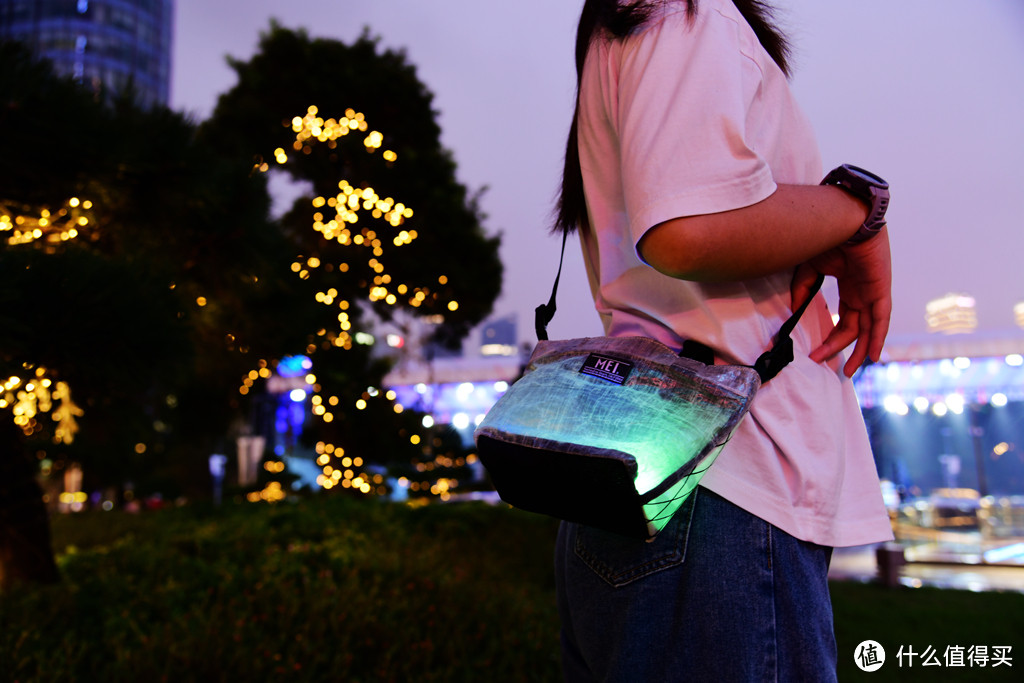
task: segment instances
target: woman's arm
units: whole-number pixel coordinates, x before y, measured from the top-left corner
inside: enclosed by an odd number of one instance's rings
[[[672,219],[651,228],[640,240],[638,250],[642,258],[658,271],[675,278],[703,282],[737,281],[764,276],[794,267],[846,241],[856,232],[867,216],[865,204],[835,186],[779,185],[775,193],[757,204],[725,212]]]
[[[867,206],[844,191],[832,186],[778,185],[776,192],[758,204],[726,212],[673,219],[649,229],[637,246],[641,257],[651,266],[670,277],[703,282],[730,281],[754,278],[796,267],[793,283],[793,301],[802,301],[818,272],[836,277],[839,285],[839,323],[822,345],[810,355],[817,362],[831,358],[852,342],[857,343],[844,369],[849,377],[868,356],[877,362],[888,330],[891,307],[891,268],[887,230],[858,245],[845,244],[867,217]]]

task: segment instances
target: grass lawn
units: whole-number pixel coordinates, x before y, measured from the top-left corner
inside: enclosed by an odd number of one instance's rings
[[[555,523],[540,516],[481,505],[436,505],[418,508],[324,496],[294,504],[195,506],[137,515],[101,512],[54,518],[54,541],[65,581],[60,586],[26,589],[0,598],[0,681],[349,681],[558,681],[558,629],[551,564]],[[835,583],[833,587],[840,661],[840,680],[979,681],[1020,680],[1024,662],[1024,595],[912,589],[888,590],[874,585]],[[965,648],[1012,645],[1013,667],[920,667],[896,667],[899,645],[921,652],[931,646],[942,662],[947,646]],[[854,648],[866,638],[880,642],[888,660],[880,671],[865,674],[854,666]]]

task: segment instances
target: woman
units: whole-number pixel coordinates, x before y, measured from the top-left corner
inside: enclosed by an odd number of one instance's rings
[[[849,377],[867,359],[879,359],[891,309],[889,243],[884,223],[868,221],[870,206],[843,188],[822,184],[822,167],[811,127],[792,98],[786,78],[786,43],[763,4],[752,0],[673,0],[621,3],[612,0],[586,0],[577,36],[578,104],[568,144],[557,229],[579,232],[596,305],[609,336],[649,336],[677,349],[689,338],[711,347],[721,363],[750,363],[771,345],[773,335],[807,294],[819,273],[837,277],[840,321],[834,326],[823,298],[817,294],[794,333],[795,360],[760,390],[750,412],[690,500],[652,544],[569,523],[562,524],[556,559],[565,675],[569,681],[808,681],[835,680],[836,650],[826,576],[832,548],[884,541],[892,537],[863,423]],[[837,354],[852,343],[853,351],[843,367]]]

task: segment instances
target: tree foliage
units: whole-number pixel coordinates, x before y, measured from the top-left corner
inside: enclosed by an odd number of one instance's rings
[[[369,227],[384,236],[385,256],[381,256],[392,282],[425,289],[428,293],[421,306],[409,306],[410,296],[398,296],[395,306],[379,301],[371,305],[377,316],[388,320],[400,309],[418,316],[441,315],[444,321],[436,329],[437,338],[453,346],[488,313],[501,288],[502,267],[497,255],[498,239],[485,236],[477,200],[456,178],[454,160],[442,145],[431,95],[403,53],[382,49],[365,33],[350,45],[334,40],[310,38],[304,31],[292,31],[273,24],[260,40],[259,50],[248,62],[230,61],[239,78],[236,86],[221,96],[212,118],[203,124],[202,136],[229,155],[253,159],[312,185],[314,198],[337,196],[342,179],[357,188],[372,187],[380,197],[391,197],[413,209],[414,215],[400,227],[417,232],[418,238],[400,248],[388,248],[392,234],[384,222],[360,219],[356,229]],[[327,269],[309,275],[340,290],[339,299],[348,300],[357,308],[352,318],[367,306],[366,293],[378,273],[372,268],[372,255],[357,255],[358,249],[325,239],[311,228],[316,211],[310,206],[311,197],[302,197],[283,219],[289,231],[328,267],[347,262],[349,269],[343,278]],[[347,112],[362,115],[370,130],[381,133],[380,150],[367,154],[365,131],[326,142],[308,141],[295,150],[296,136],[291,127],[294,117],[304,117],[313,105],[322,119],[342,119]],[[274,159],[274,150],[285,150],[287,162],[279,165]],[[385,149],[398,156],[393,163],[382,158]]]
[[[164,107],[145,110],[122,98],[109,107],[72,81],[58,77],[16,43],[0,45],[0,147],[6,151],[0,171],[0,206],[8,220],[0,236],[0,268],[6,283],[0,294],[0,375],[27,376],[40,367],[66,383],[85,412],[74,444],[53,444],[46,420],[40,417],[33,447],[58,460],[63,456],[87,463],[86,473],[108,484],[151,474],[171,452],[191,454],[194,462],[208,453],[237,412],[237,379],[254,364],[253,355],[305,345],[307,336],[294,321],[312,310],[290,290],[291,280],[277,275],[287,269],[288,242],[268,217],[269,199],[263,179],[198,140],[194,123]],[[61,240],[44,228],[38,239],[12,240],[21,229],[19,218],[41,226],[40,217],[52,228],[60,219],[72,219],[78,236]]]
[[[430,320],[435,340],[453,346],[489,312],[502,284],[497,239],[485,236],[477,200],[456,178],[452,156],[442,147],[431,96],[401,52],[383,51],[366,35],[349,45],[271,26],[250,62],[231,61],[240,82],[221,97],[212,119],[200,125],[165,107],[140,108],[126,96],[107,101],[53,71],[16,43],[0,43],[0,238],[0,378],[19,377],[20,384],[0,389],[0,400],[14,396],[30,383],[60,382],[82,410],[74,440],[60,438],[43,405],[51,396],[34,399],[41,413],[0,435],[0,566],[15,567],[12,526],[35,495],[30,474],[39,463],[81,462],[90,489],[132,481],[168,493],[206,489],[206,456],[221,450],[251,407],[238,384],[257,367],[271,367],[286,354],[316,354],[319,391],[353,401],[384,376],[388,363],[370,347],[353,343],[353,333],[381,321]],[[414,416],[378,402],[357,417],[343,410],[323,432],[376,460],[409,459]],[[399,220],[376,219],[369,207],[345,244],[315,231],[315,196],[332,203],[343,180],[353,192],[407,207]],[[297,145],[292,120],[312,117],[310,106],[355,123],[352,134],[333,143],[309,139]],[[314,188],[280,220],[271,219],[266,171],[270,166]],[[326,292],[331,302],[345,302],[340,311],[324,308]],[[10,402],[0,406],[0,419],[10,419]],[[26,564],[16,571],[22,578],[34,571]],[[375,130],[377,147],[363,142]],[[45,538],[34,549],[49,552]]]
[[[432,458],[432,437],[419,447],[409,445],[414,419],[374,408],[380,402],[367,388],[377,386],[387,366],[379,362],[381,355],[353,341],[356,331],[374,332],[376,322],[392,322],[414,335],[426,320],[431,343],[457,347],[470,328],[488,315],[501,287],[502,266],[498,257],[499,238],[485,236],[477,197],[457,180],[452,155],[442,146],[432,97],[403,53],[384,49],[366,33],[351,44],[319,38],[271,24],[252,59],[230,61],[239,81],[220,97],[212,117],[201,125],[201,138],[229,157],[247,161],[264,172],[281,173],[312,188],[279,220],[300,248],[292,267],[311,297],[317,296],[325,307],[316,325],[318,342],[307,347],[316,368],[316,390],[324,399],[337,397],[350,408],[331,412],[332,422],[320,424],[317,434],[377,462],[406,463],[422,451]],[[399,202],[409,209],[400,224],[388,223],[387,207]],[[348,223],[336,206],[362,192],[362,198],[352,204]],[[367,407],[358,412],[350,410],[357,398]]]

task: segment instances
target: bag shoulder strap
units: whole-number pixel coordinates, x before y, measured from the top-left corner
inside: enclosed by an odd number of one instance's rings
[[[548,341],[547,326],[551,321],[556,311],[556,296],[563,265],[568,233],[563,231],[559,265],[553,285],[550,297],[547,303],[539,305],[535,310],[535,330],[538,341]]]
[[[783,324],[773,340],[772,347],[761,355],[751,367],[757,372],[763,384],[773,378],[794,359],[793,346],[791,335],[799,320],[824,282],[824,275],[819,274],[806,299]],[[556,312],[556,296],[563,265],[568,233],[563,232],[560,257],[558,269],[553,285],[551,295],[547,303],[539,305],[535,310],[535,330],[539,342],[548,340],[547,327]],[[685,340],[680,355],[709,365],[713,363],[714,351],[702,343],[692,340]]]

